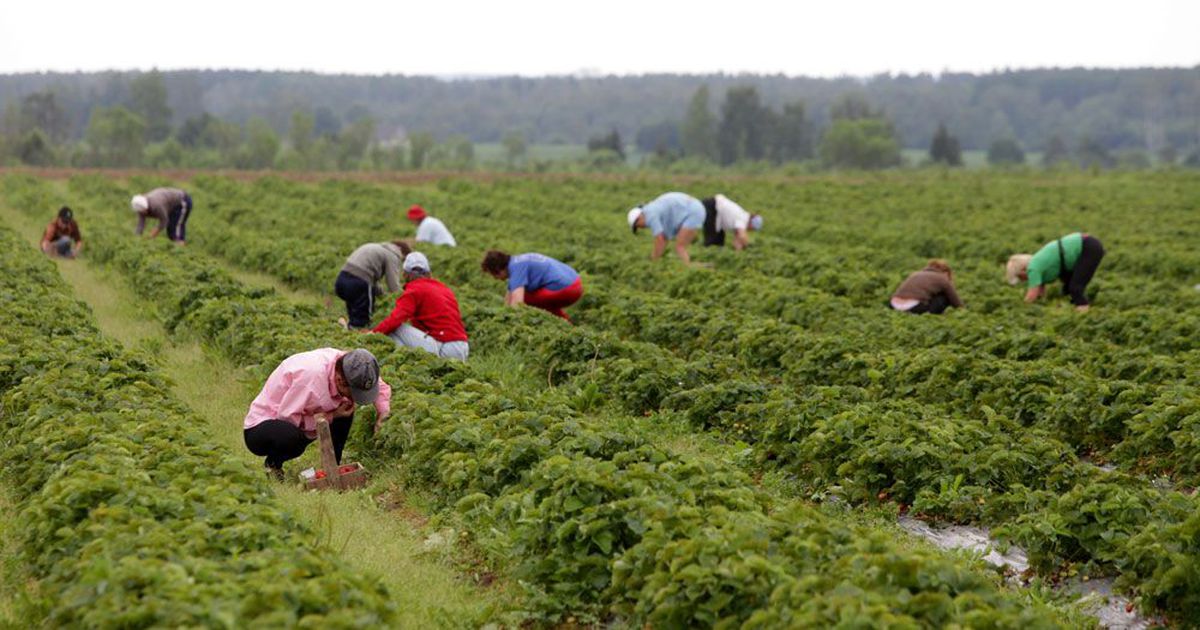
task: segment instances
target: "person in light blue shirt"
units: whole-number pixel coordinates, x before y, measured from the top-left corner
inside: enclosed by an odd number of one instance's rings
[[[701,201],[686,194],[678,192],[667,192],[649,203],[631,209],[626,216],[634,234],[642,227],[649,228],[655,238],[654,247],[651,258],[658,259],[665,253],[667,241],[673,239],[675,243],[674,248],[677,255],[686,264],[690,264],[690,257],[687,249],[699,230],[703,227],[705,219],[705,210]]]
[[[583,290],[580,276],[573,268],[553,258],[536,253],[529,253],[512,256],[500,250],[491,250],[486,253],[481,265],[483,270],[494,278],[507,281],[506,305],[514,306],[524,303],[547,311],[566,320],[571,321],[563,309],[575,303],[581,298]]]

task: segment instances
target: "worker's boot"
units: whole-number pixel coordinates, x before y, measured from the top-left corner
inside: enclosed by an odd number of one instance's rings
[[[283,469],[280,467],[273,467],[268,464],[265,469],[268,479],[272,481],[281,482],[285,482],[285,475]]]

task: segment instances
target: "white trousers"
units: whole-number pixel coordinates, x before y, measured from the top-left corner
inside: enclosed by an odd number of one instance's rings
[[[407,323],[388,335],[400,346],[420,348],[430,353],[440,357],[466,361],[469,353],[469,345],[466,341],[439,342],[431,336]]]

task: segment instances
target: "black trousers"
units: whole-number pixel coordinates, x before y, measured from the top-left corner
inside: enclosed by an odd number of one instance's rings
[[[717,230],[717,214],[715,202],[715,198],[711,197],[702,200],[705,210],[705,219],[703,227],[704,237],[704,246],[716,246],[723,247],[725,243],[725,232]]]
[[[178,206],[170,210],[168,214],[167,231],[168,239],[172,241],[185,241],[187,220],[190,216],[192,208],[192,201],[191,196],[185,193],[182,203]]]
[[[1073,268],[1062,275],[1063,293],[1070,296],[1072,304],[1077,306],[1088,305],[1089,302],[1085,292],[1087,287],[1105,254],[1103,246],[1099,239],[1089,235],[1082,238],[1082,251]]]
[[[364,328],[368,326],[373,312],[376,293],[374,286],[370,283],[345,271],[341,271],[335,281],[335,294],[346,303],[348,323],[350,328]]]
[[[918,315],[923,314],[943,314],[951,305],[949,301],[944,294],[939,293],[935,295],[929,300],[921,303],[905,312]],[[893,308],[890,300],[885,303],[889,308]]]
[[[281,469],[284,462],[300,457],[311,443],[316,440],[308,438],[300,428],[284,420],[273,419],[265,421],[249,429],[244,429],[244,440],[247,447],[253,454],[265,457],[267,467]],[[340,464],[344,447],[352,425],[353,416],[332,419],[330,426],[330,431],[337,461]]]
[[[944,294],[938,293],[926,302],[923,302],[907,312],[914,314],[943,314],[947,308],[951,306],[949,301]]]

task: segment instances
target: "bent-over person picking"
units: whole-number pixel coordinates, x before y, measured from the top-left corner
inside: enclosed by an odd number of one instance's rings
[[[436,245],[456,246],[456,241],[443,222],[427,214],[425,210],[419,205],[413,205],[408,211],[406,216],[416,227],[415,241],[430,243]]]
[[[485,272],[497,279],[507,281],[506,305],[513,306],[525,304],[547,311],[565,320],[571,320],[563,309],[574,304],[581,298],[583,291],[581,278],[573,268],[553,258],[536,253],[528,253],[512,256],[500,250],[491,250],[486,253],[481,265]]]
[[[390,411],[391,387],[380,377],[377,359],[366,349],[357,349],[347,352],[334,348],[324,348],[293,355],[284,360],[269,376],[262,390],[252,403],[244,421],[244,442],[253,454],[264,457],[268,476],[283,481],[283,463],[300,456],[317,437],[317,420],[322,417],[328,421],[336,458],[340,464],[344,446],[350,433],[356,405],[374,404],[377,419],[374,427],[377,432]]]
[[[749,244],[749,230],[758,231],[762,229],[763,220],[761,215],[752,214],[722,194],[701,200],[705,210],[705,220],[703,225],[705,246],[724,246],[727,233],[733,233],[733,246],[736,251],[744,250]]]
[[[150,234],[150,239],[155,237],[166,227],[168,240],[184,246],[186,239],[186,226],[193,207],[192,199],[188,193],[180,189],[170,188],[157,188],[147,193],[134,196],[131,201],[131,207],[138,217],[138,221],[135,232],[138,236],[143,234],[147,218],[151,217],[156,219],[158,223]]]
[[[1080,232],[1075,232],[1048,243],[1033,255],[1017,254],[1011,256],[1006,265],[1006,278],[1009,284],[1016,285],[1024,280],[1027,289],[1024,297],[1025,303],[1031,303],[1044,296],[1046,285],[1058,279],[1062,282],[1064,294],[1068,295],[1078,311],[1087,311],[1090,306],[1086,293],[1086,289],[1105,254],[1103,246],[1096,237]]]
[[[364,328],[369,325],[376,297],[383,293],[377,284],[382,280],[386,281],[387,290],[393,294],[401,290],[400,276],[404,258],[411,252],[411,247],[402,240],[388,242],[368,243],[356,248],[346,261],[335,280],[335,294],[346,303],[348,327],[354,329]]]
[[[941,314],[949,307],[963,308],[964,305],[956,290],[953,279],[953,272],[944,260],[936,259],[931,261],[921,270],[910,274],[898,287],[889,301],[889,305],[892,309],[913,314]]]
[[[687,248],[694,239],[698,230],[702,229],[705,221],[705,210],[701,201],[681,192],[667,192],[649,203],[631,209],[627,214],[627,221],[635,235],[639,228],[648,227],[655,238],[651,259],[660,259],[665,252],[668,240],[675,240],[674,249],[678,257],[686,264],[690,264],[690,256]]]

